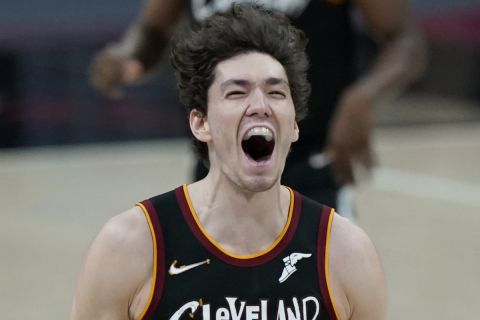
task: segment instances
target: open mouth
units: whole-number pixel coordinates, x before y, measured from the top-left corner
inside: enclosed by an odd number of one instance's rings
[[[263,127],[256,127],[249,130],[244,137],[242,141],[242,148],[246,155],[250,158],[257,162],[265,161],[271,158],[275,145],[273,134],[270,129]]]

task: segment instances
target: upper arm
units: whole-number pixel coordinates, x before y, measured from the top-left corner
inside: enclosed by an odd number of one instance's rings
[[[356,0],[357,4],[371,29],[378,34],[385,40],[386,40],[400,33],[416,33],[417,28],[410,5],[408,0],[384,0],[380,1],[376,0]]]
[[[174,25],[178,18],[180,17],[186,6],[187,2],[186,0],[147,0],[142,11],[142,14],[144,18],[149,24],[154,26],[160,30],[167,31],[170,27]]]
[[[148,226],[143,214],[138,208],[134,208],[113,218],[106,223],[90,247],[79,277],[74,299],[71,318],[75,320],[90,319],[130,319],[130,305],[135,295],[143,286],[147,284],[152,272],[152,246]]]
[[[338,303],[337,306],[337,311],[340,315],[340,319],[365,320],[381,320],[386,319],[386,289],[384,271],[375,248],[372,242],[363,230],[341,217],[336,215],[332,224],[330,260],[331,276],[331,280],[333,284],[333,294]]]

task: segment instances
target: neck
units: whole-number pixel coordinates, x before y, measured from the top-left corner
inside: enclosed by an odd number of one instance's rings
[[[194,209],[200,222],[210,237],[226,250],[234,254],[255,254],[270,246],[281,233],[287,221],[290,204],[290,193],[287,188],[281,186],[279,182],[273,185],[270,189],[259,192],[249,191],[216,178],[209,174],[205,179],[188,186],[189,195]]]

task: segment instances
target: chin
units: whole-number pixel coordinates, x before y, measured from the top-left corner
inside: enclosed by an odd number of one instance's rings
[[[279,184],[279,179],[274,177],[256,176],[254,177],[250,177],[244,180],[243,183],[245,189],[250,191],[253,192],[262,192],[267,191],[274,187],[278,182]]]

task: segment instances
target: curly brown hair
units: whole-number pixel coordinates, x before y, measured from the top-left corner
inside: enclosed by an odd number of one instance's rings
[[[295,107],[297,121],[303,120],[307,113],[307,104],[310,91],[310,85],[307,79],[307,72],[309,65],[305,50],[307,39],[302,31],[292,26],[288,18],[282,13],[268,10],[258,5],[252,4],[234,4],[228,11],[216,14],[205,20],[179,32],[172,38],[170,59],[175,72],[181,101],[189,111],[196,109],[206,115],[208,111],[208,90],[214,79],[214,72],[218,63],[240,54],[254,51],[268,54],[278,61],[284,68],[288,79],[293,102]],[[206,144],[194,139],[195,146],[200,157],[208,163],[208,150]]]

